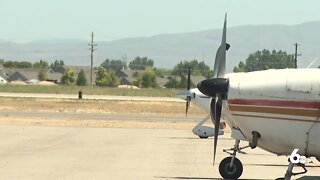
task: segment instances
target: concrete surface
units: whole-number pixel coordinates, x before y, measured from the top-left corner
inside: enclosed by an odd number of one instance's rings
[[[212,166],[212,139],[199,139],[192,134],[190,130],[138,129],[92,128],[54,127],[36,126],[0,126],[0,179],[17,180],[63,180],[68,179],[85,180],[92,179],[97,180],[104,179],[147,179],[219,179],[221,178],[218,172],[218,164],[226,155],[221,149],[231,147],[234,141],[229,138],[231,134],[227,133],[220,138],[218,152],[215,167]],[[258,149],[259,150],[247,150],[248,155],[238,155],[244,165],[243,179],[274,179],[283,175],[286,169],[287,158],[276,156]],[[308,167],[309,173],[305,176],[295,177],[302,179],[310,179],[311,176],[319,176],[320,172],[320,164],[314,159],[310,159],[314,162],[307,164],[313,167]]]
[[[100,95],[87,95],[83,94],[83,99],[96,100],[103,100],[124,101],[146,101],[167,102],[185,102],[185,100],[179,98],[169,97],[154,97],[134,96],[120,96]],[[7,97],[34,98],[41,98],[60,99],[78,99],[78,94],[53,94],[25,93],[16,93],[0,92],[0,97]]]
[[[153,121],[162,122],[171,121],[175,122],[184,121],[191,121],[195,123],[200,121],[205,116],[197,115],[187,115],[189,116],[178,114],[179,115],[165,114],[155,114],[149,115],[151,114],[135,113],[94,113],[72,112],[55,112],[39,111],[41,112],[33,111],[27,111],[7,110],[0,110],[0,117],[21,118],[34,118],[38,117],[43,118],[68,119],[73,120],[88,120],[86,119],[95,120],[115,120],[138,121]]]

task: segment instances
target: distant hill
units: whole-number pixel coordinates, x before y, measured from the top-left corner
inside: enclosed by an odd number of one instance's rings
[[[190,60],[194,59],[203,60],[212,67],[214,57],[221,40],[221,29],[215,30],[210,30],[197,32],[176,34],[163,34],[150,37],[146,37],[130,38],[113,41],[98,41],[97,51],[95,53],[95,65],[98,65],[107,58],[116,59],[121,59],[126,56],[128,62],[137,56],[147,56],[155,61],[155,65],[158,67],[172,68],[175,64],[181,60]],[[284,25],[242,26],[228,28],[227,36],[227,40],[231,47],[227,54],[227,70],[231,72],[233,68],[241,60],[245,60],[249,54],[262,49],[269,49],[284,50],[290,53],[294,53],[294,48],[293,44],[297,41],[300,45],[298,51],[303,55],[299,57],[298,67],[305,67],[315,58],[320,56],[320,37],[319,33],[320,25],[319,21],[290,26]],[[48,40],[36,41],[22,44],[10,42],[0,42],[0,58],[11,60],[27,60],[34,61],[42,59],[52,62],[56,59],[63,59],[67,65],[89,65],[90,58],[88,42],[83,40],[66,40]]]

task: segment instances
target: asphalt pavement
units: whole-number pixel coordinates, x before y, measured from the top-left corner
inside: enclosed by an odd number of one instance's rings
[[[218,162],[228,155],[223,153],[222,149],[232,147],[234,142],[230,137],[229,132],[219,138],[217,158],[214,166],[212,166],[212,139],[200,139],[193,135],[190,130],[160,129],[136,129],[114,128],[90,128],[68,127],[24,126],[2,126],[0,128],[0,179],[17,180],[67,180],[71,179],[84,180],[92,179],[96,180],[103,179],[137,179],[142,180],[161,179],[221,179],[218,170]],[[238,155],[244,166],[243,179],[274,179],[283,175],[286,169],[287,157],[279,157],[259,149],[252,150],[248,148],[247,155]],[[320,174],[320,164],[314,158],[307,162],[309,172],[304,176],[295,177],[295,179],[309,179]]]
[[[89,95],[83,94],[82,98],[84,99],[93,100],[102,100],[123,101],[145,101],[166,102],[185,102],[185,100],[179,98],[171,97],[155,97],[135,96],[121,96],[101,95]],[[59,99],[78,99],[78,94],[55,94],[35,93],[16,93],[0,92],[0,97],[9,97],[30,98],[40,98]]]

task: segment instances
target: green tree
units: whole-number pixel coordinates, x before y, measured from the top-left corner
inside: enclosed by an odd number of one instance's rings
[[[171,78],[165,85],[166,88],[178,88],[179,86],[179,81],[177,79],[173,78]]]
[[[108,70],[107,71],[111,72],[109,71],[117,71],[123,69],[127,69],[127,65],[126,62],[125,62],[121,60],[112,60],[106,59],[100,66],[101,66]]]
[[[76,82],[77,87],[78,86],[83,86],[87,85],[87,81],[84,70],[82,68],[78,74]]]
[[[245,65],[241,60],[236,68],[235,66],[233,70],[235,72],[245,72],[246,71],[245,66]]]
[[[288,54],[284,51],[279,51],[273,50],[271,53],[269,50],[263,49],[265,50],[255,52],[255,53],[249,55],[244,64],[241,60],[238,66],[234,67],[234,72],[247,72],[263,70],[272,69],[294,68],[295,64],[294,63],[294,56],[290,54]]]
[[[103,67],[101,65],[98,69],[96,79],[96,85],[99,86],[105,87],[109,86],[110,87],[114,87],[118,85],[119,85],[119,81],[115,73],[114,72],[108,73],[106,69]]]
[[[180,61],[179,63],[175,65],[173,71],[172,70],[172,75],[175,75],[180,76],[184,75],[184,76],[188,74],[188,69],[190,65],[191,68],[191,74],[194,75],[201,75],[207,77],[210,72],[210,69],[208,65],[207,65],[202,61],[199,62],[195,59],[191,61]]]
[[[39,60],[39,61],[34,63],[33,66],[33,68],[37,68],[44,69],[49,67],[48,63],[47,62],[43,60]]]
[[[4,67],[9,68],[30,68],[32,67],[32,63],[27,61],[5,61],[3,64]]]
[[[61,83],[64,85],[69,85],[67,86],[74,85],[75,81],[74,77],[74,73],[71,69],[67,68],[64,74],[61,79]]]
[[[46,71],[40,71],[38,74],[38,80],[41,81],[46,81],[48,76],[48,75]]]
[[[150,88],[150,87],[154,88],[158,86],[156,82],[156,76],[155,72],[152,67],[148,67],[147,66],[146,71],[142,76],[142,87],[146,88]]]
[[[17,68],[31,68],[32,67],[32,63],[27,61],[22,61],[18,63],[17,64]]]
[[[188,81],[186,77],[187,76],[180,76],[180,81],[178,85],[178,88],[183,88],[183,89],[187,88],[187,85]]]
[[[154,69],[151,67],[147,67],[145,72],[141,74],[137,72],[134,72],[133,75],[134,79],[135,77],[135,81],[133,81],[133,85],[137,86],[138,87],[149,88],[153,87],[152,88],[158,87],[157,83],[156,82],[156,75]]]
[[[172,74],[172,70],[171,69],[159,68],[154,68],[154,70],[156,74],[156,76],[172,75],[170,74]]]
[[[50,65],[51,69],[55,72],[64,74],[65,72],[65,70],[64,65],[65,65],[63,60],[55,60],[55,62]]]
[[[135,72],[134,71],[133,76],[135,79],[132,83],[133,85],[138,87],[142,87],[142,83],[143,79],[142,78],[142,74],[138,73],[139,72]]]
[[[129,68],[132,70],[145,70],[147,66],[148,67],[153,67],[154,63],[155,62],[151,59],[146,58],[148,57],[144,57],[140,58],[139,56],[134,59],[134,60],[129,63]]]
[[[112,87],[117,87],[120,83],[120,81],[116,75],[116,73],[115,72],[111,72],[110,75],[110,77],[111,81],[109,85]]]
[[[202,61],[199,62],[198,60],[194,59],[195,60],[187,61],[181,61],[177,64],[174,67],[172,71],[172,75],[180,77],[179,79],[181,79],[179,81],[175,78],[170,79],[168,83],[166,85],[167,88],[186,88],[187,86],[188,81],[187,78],[189,67],[190,65],[191,75],[198,76],[203,76],[207,78],[207,79],[212,77],[213,75],[213,71],[211,71],[208,65],[207,65]],[[195,87],[195,86],[192,81],[191,83],[191,87]]]
[[[104,67],[100,66],[99,68],[98,66],[98,69],[96,77],[96,85],[99,86],[104,86],[102,87],[108,86],[108,85],[110,81],[111,80],[109,75],[108,75],[107,71]]]

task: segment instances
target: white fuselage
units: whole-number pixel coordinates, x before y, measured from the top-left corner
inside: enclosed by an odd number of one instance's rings
[[[208,113],[210,114],[210,107],[211,97],[209,97],[205,95],[204,95],[196,88],[192,88],[194,89],[190,89],[190,92],[195,96],[192,96],[191,101],[195,103],[196,105],[200,107]]]
[[[294,149],[299,149],[299,154],[310,156],[320,157],[320,69],[283,69],[281,70],[270,70],[245,73],[235,73],[225,75],[229,80],[229,90],[227,99],[223,104],[223,110],[222,114],[223,118],[228,124],[231,127],[239,128],[248,141],[252,141],[252,132],[257,131],[261,136],[257,144],[261,148],[279,155],[290,155]]]

